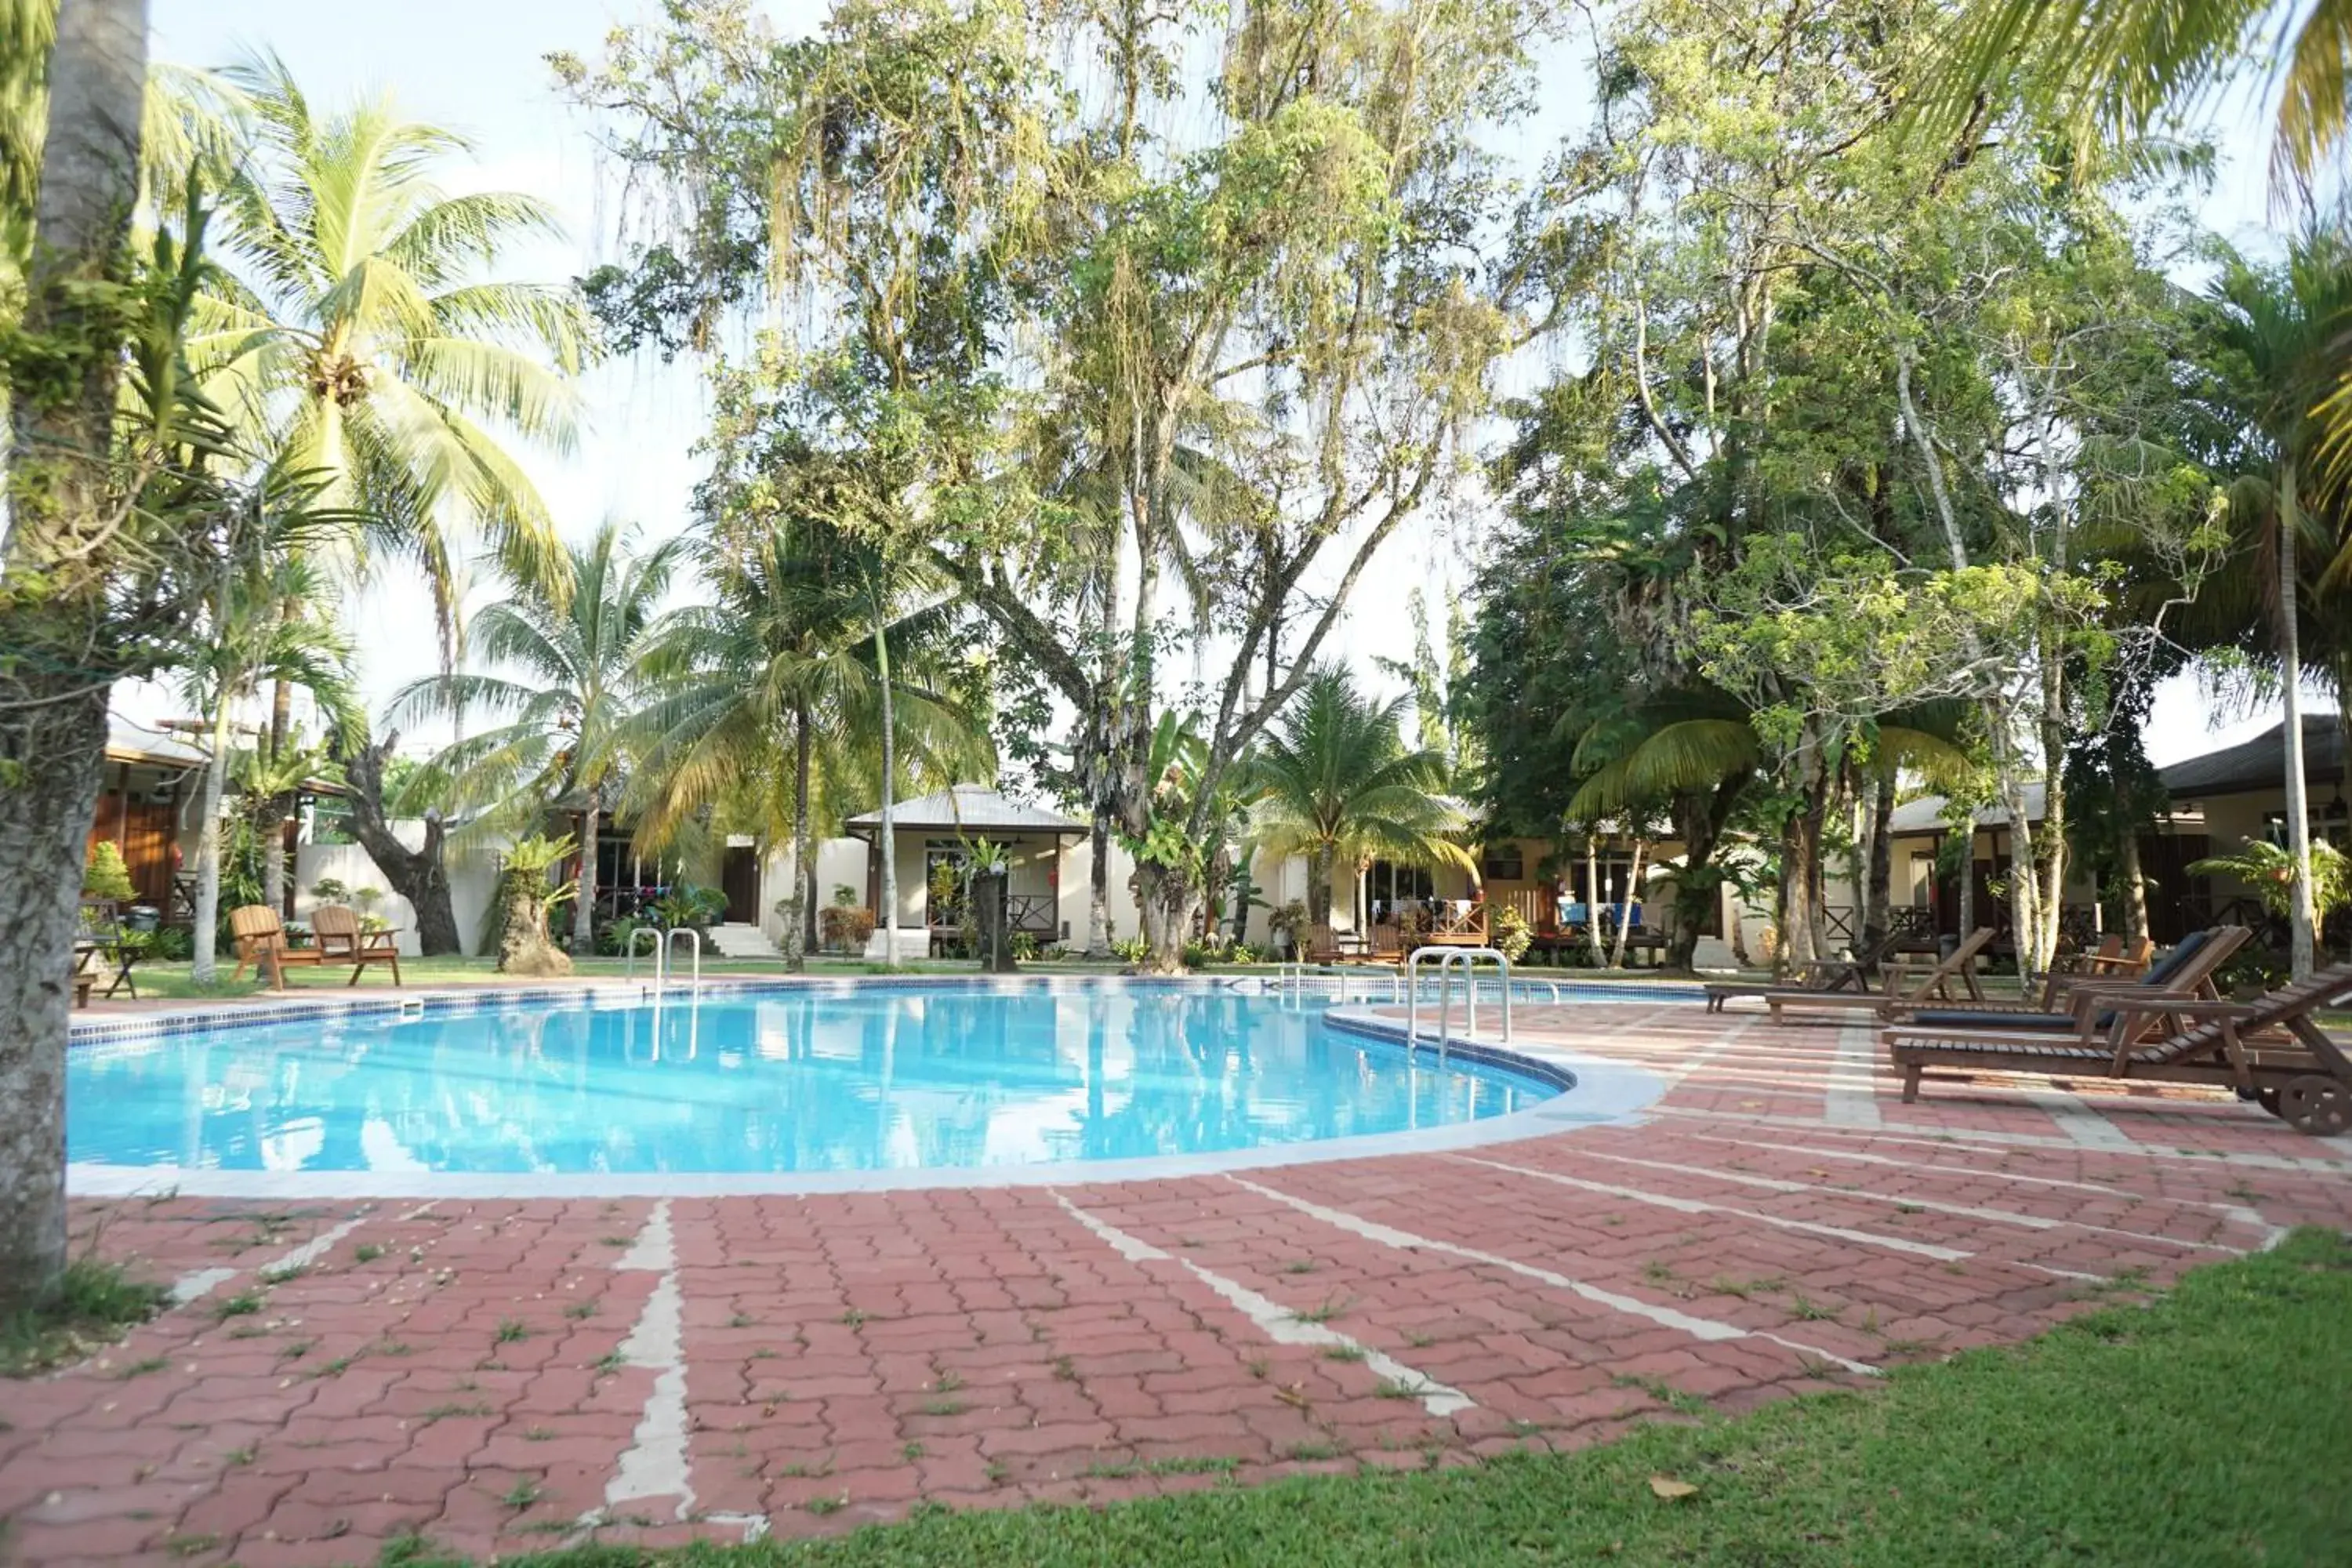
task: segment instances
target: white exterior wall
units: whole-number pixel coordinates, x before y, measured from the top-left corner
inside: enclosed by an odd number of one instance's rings
[[[374,910],[394,928],[403,956],[417,956],[415,911],[409,900],[393,891],[379,867],[360,844],[299,844],[294,865],[296,920],[306,921],[320,901],[310,890],[317,881],[331,877],[355,890],[372,887],[384,894]],[[496,854],[478,847],[471,851],[445,850],[454,914],[462,948],[468,955],[481,951],[482,924],[496,889]],[[411,820],[392,823],[393,832],[406,847],[420,848],[424,841],[425,824]]]

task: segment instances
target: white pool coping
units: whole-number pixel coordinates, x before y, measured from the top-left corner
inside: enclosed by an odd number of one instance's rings
[[[1152,1181],[1304,1164],[1458,1151],[1635,1119],[1664,1091],[1664,1079],[1640,1068],[1548,1044],[1516,1041],[1507,1045],[1486,1030],[1449,1046],[1486,1066],[1570,1074],[1573,1086],[1521,1111],[1433,1128],[1197,1153],[1014,1165],[802,1172],[659,1173],[289,1172],[68,1163],[68,1193],[79,1198],[180,1195],[249,1199],[581,1199],[793,1195],[938,1189],[1093,1185]],[[771,990],[781,985],[936,985],[969,989],[1229,986],[1234,975],[1171,981],[1087,976],[991,977],[877,976],[818,981],[706,983],[706,994]],[[258,1026],[291,1021],[278,1009],[240,1010],[226,1023],[216,1009],[201,1016],[154,1014],[142,1037],[173,1034],[173,1021],[197,1027]],[[1323,1015],[1329,1027],[1402,1044],[1405,1026],[1366,1006],[1341,1005]],[[512,992],[407,993],[405,1003],[471,1003],[450,1010],[468,1013],[506,999],[544,998],[551,987],[518,995]],[[633,1005],[604,986],[589,991],[591,1006]],[[1434,1057],[1434,1044],[1424,1035],[1417,1057]],[[583,986],[561,991],[566,1002],[580,997]],[[365,1011],[395,1011],[398,1000]]]

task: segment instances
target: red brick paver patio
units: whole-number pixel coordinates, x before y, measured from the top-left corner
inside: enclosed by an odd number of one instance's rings
[[[800,1197],[265,1204],[178,1197],[79,1205],[102,1251],[180,1283],[182,1302],[103,1356],[57,1376],[0,1385],[0,1512],[23,1563],[368,1563],[384,1540],[410,1530],[482,1558],[591,1536],[656,1541],[820,1532],[899,1515],[922,1498],[960,1507],[1103,1500],[1303,1471],[1455,1463],[1528,1446],[1577,1448],[1698,1398],[1727,1410],[1801,1389],[1866,1382],[1873,1368],[2035,1333],[2076,1310],[2265,1242],[2294,1223],[2352,1224],[2352,1152],[2229,1101],[2071,1085],[1930,1082],[1922,1103],[1904,1107],[1860,1028],[1775,1026],[1682,1005],[1521,1009],[1520,1032],[1643,1064],[1672,1082],[1642,1121],[1475,1149],[1139,1183],[931,1190]]]

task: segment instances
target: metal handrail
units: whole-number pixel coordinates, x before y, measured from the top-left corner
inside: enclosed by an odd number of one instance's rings
[[[639,926],[631,930],[625,943],[625,983],[634,978],[634,965],[637,952],[637,940],[640,936],[652,938],[656,984],[658,984],[663,967],[663,952],[662,932],[654,926]]]
[[[688,939],[691,959],[690,984],[698,995],[702,943],[699,931],[689,926],[677,926],[664,933],[659,950],[665,961],[662,970],[668,970],[672,946],[680,936]],[[657,970],[657,989],[660,984],[660,970]]]
[[[1418,967],[1423,958],[1435,955],[1438,965],[1438,1048],[1440,1064],[1444,1064],[1450,1041],[1450,1009],[1452,976],[1457,963],[1462,969],[1465,999],[1465,1037],[1475,1037],[1476,1030],[1476,962],[1490,958],[1497,964],[1503,1016],[1502,1041],[1508,1045],[1512,1037],[1510,960],[1496,948],[1426,947],[1415,950],[1407,962],[1408,1052],[1418,1045]]]

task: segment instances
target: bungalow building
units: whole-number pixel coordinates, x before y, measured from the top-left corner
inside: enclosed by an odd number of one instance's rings
[[[2254,889],[2230,875],[2195,875],[2188,868],[2210,856],[2234,854],[2250,839],[2286,842],[2284,725],[2280,724],[2244,742],[2179,762],[2158,772],[2169,805],[2138,837],[2151,935],[2161,943],[2221,921],[2263,927],[2272,923]],[[1958,931],[1958,876],[1938,870],[1944,840],[1955,830],[1946,820],[1947,801],[1932,795],[1906,803],[1895,811],[1891,825],[1895,902],[1920,910],[1930,928],[1947,935]],[[2352,788],[2347,788],[2343,730],[2334,715],[2310,715],[2303,722],[2309,829],[2314,838],[2352,849]],[[1976,921],[2006,929],[2010,910],[1993,889],[2008,876],[2011,863],[2010,818],[2005,807],[1992,806],[1975,814],[1969,856]],[[2105,923],[2095,888],[2078,878],[2065,889],[2066,917],[2077,939],[2095,934]],[[2025,790],[2029,824],[2043,819],[2045,794],[2037,783]]]

